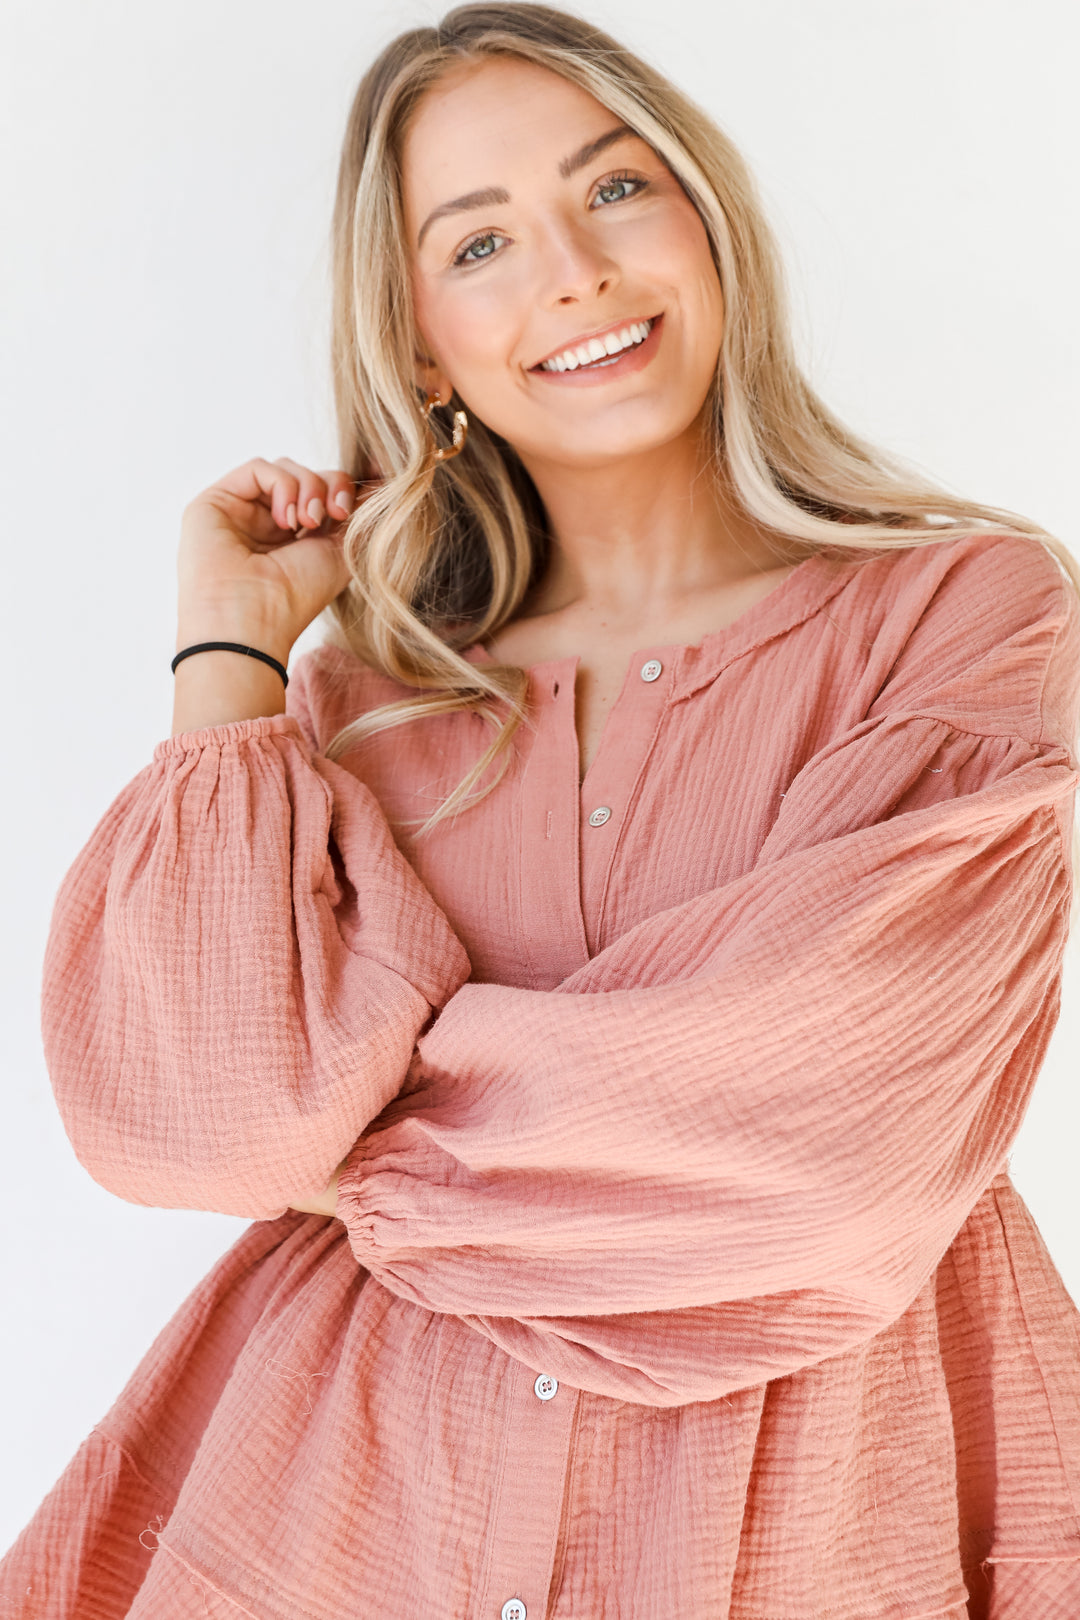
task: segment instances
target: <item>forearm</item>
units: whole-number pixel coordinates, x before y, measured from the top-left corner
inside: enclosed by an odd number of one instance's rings
[[[332,1217],[336,1216],[338,1183],[347,1160],[342,1160],[324,1191],[317,1197],[307,1201],[295,1201],[290,1204],[290,1208],[305,1213],[316,1214]]]

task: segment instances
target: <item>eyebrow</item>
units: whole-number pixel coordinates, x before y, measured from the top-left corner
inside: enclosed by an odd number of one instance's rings
[[[479,208],[506,204],[511,200],[509,192],[503,187],[493,186],[472,191],[438,206],[429,215],[418,232],[417,246],[419,250],[430,227],[441,218]],[[563,179],[569,179],[614,143],[638,133],[626,125],[618,125],[585,145],[559,163],[558,172]]]
[[[422,244],[425,236],[430,227],[438,220],[446,216],[483,207],[505,204],[510,201],[510,193],[503,187],[489,187],[474,191],[440,205],[429,214],[418,234],[418,249]]]
[[[628,137],[635,136],[637,132],[622,123],[580,148],[576,153],[560,162],[559,167],[560,176],[565,179],[569,179],[579,170],[614,143]]]

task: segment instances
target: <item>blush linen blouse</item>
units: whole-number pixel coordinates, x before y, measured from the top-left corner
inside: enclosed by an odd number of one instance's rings
[[[106,812],[60,886],[46,954],[42,1029],[51,1081],[75,1154],[97,1182],[135,1204],[232,1212],[253,1222],[174,1315],[0,1564],[0,1616],[18,1620],[1070,1620],[1080,1617],[1080,1317],[1006,1168],[1059,1008],[1080,713],[1080,610],[1057,565],[1035,540],[988,534],[870,556],[811,556],[732,624],[693,646],[647,645],[634,657],[583,785],[579,783],[574,658],[536,664],[510,770],[489,797],[419,842],[414,831],[491,738],[483,718],[458,712],[383,732],[332,763],[321,751],[343,723],[403,690],[329,644],[297,659],[284,713],[169,737]],[[335,1220],[288,1208],[321,1190],[346,1154]]]

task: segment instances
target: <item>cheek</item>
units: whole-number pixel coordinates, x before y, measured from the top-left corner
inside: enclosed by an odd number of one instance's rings
[[[462,390],[470,378],[488,377],[494,369],[505,369],[507,355],[513,347],[521,314],[508,276],[478,275],[458,282],[416,287],[415,300],[416,319],[434,354]]]
[[[710,326],[722,324],[723,304],[719,278],[703,228],[695,215],[692,221],[683,221],[678,231],[674,233],[673,253],[680,267],[680,278],[691,306]]]
[[[723,307],[719,280],[705,228],[692,204],[684,199],[672,200],[671,205],[643,222],[632,249],[635,268],[658,287],[672,289],[686,317],[695,320],[722,321]]]

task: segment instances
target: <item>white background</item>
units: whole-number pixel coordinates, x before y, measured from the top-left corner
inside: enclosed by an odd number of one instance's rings
[[[98,818],[171,728],[176,542],[182,506],[219,474],[256,454],[335,465],[326,358],[327,229],[343,123],[358,76],[392,34],[440,14],[420,4],[214,0],[19,0],[7,8],[5,84],[0,85],[6,290],[0,304],[3,350],[3,652],[6,659],[2,1011],[3,1340],[0,1349],[0,1548],[10,1542],[181,1300],[247,1223],[224,1216],[131,1207],[97,1187],[75,1162],[50,1095],[37,1028],[40,963],[54,890]],[[958,491],[1032,515],[1080,551],[1076,503],[1078,162],[1077,7],[1061,0],[671,0],[596,0],[587,13],[658,64],[711,111],[750,156],[786,251],[805,361],[818,388],[853,426],[907,456]],[[1062,1019],[1013,1158],[1013,1173],[1075,1298],[1080,1298],[1080,1200],[1075,1181],[1080,972],[1071,946]]]

